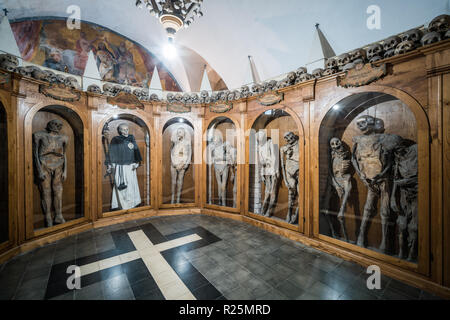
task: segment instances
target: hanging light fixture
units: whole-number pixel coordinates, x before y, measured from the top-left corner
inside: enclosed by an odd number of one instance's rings
[[[136,0],[136,6],[139,8],[147,8],[152,15],[158,18],[168,34],[169,40],[173,40],[176,34],[182,27],[187,28],[193,23],[196,18],[203,16],[201,9],[202,0]]]

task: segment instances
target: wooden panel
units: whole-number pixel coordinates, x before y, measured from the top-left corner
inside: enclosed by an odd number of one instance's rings
[[[443,268],[444,272],[444,285],[450,288],[450,74],[445,74],[443,77],[443,147],[443,182],[444,180],[443,189],[443,216],[443,226],[444,262]]]

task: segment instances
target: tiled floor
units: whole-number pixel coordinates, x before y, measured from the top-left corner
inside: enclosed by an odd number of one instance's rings
[[[231,300],[329,299],[438,299],[438,297],[382,275],[382,290],[368,290],[366,286],[367,275],[362,267],[240,222],[201,215],[155,217],[94,230],[70,237],[15,258],[0,267],[0,299],[131,300],[197,299],[204,300],[227,299]],[[69,290],[67,286],[67,268],[71,265],[79,266],[81,274],[81,289]]]

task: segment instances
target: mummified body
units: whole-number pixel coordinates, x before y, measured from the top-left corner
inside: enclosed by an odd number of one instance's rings
[[[215,175],[218,188],[218,196],[220,200],[220,206],[226,206],[226,191],[231,159],[230,161],[229,156],[227,150],[227,144],[223,142],[221,135],[215,135],[211,147],[211,160],[214,167]]]
[[[291,132],[287,132],[284,136],[287,144],[280,149],[281,166],[283,175],[284,181],[289,191],[288,207],[288,211],[286,219],[286,222],[293,224],[297,222],[298,216],[298,206],[294,215],[294,206],[299,193],[299,185],[298,181],[299,177],[299,142],[298,144],[299,137]]]
[[[179,204],[180,202],[181,194],[183,186],[184,178],[187,169],[188,169],[191,162],[192,154],[192,148],[190,139],[187,138],[188,134],[184,128],[179,128],[176,132],[172,137],[171,154],[171,175],[172,193],[171,204]]]
[[[261,130],[256,135],[258,155],[259,173],[260,178],[265,185],[265,189],[264,200],[262,208],[262,214],[267,217],[271,217],[272,216],[276,205],[278,189],[278,184],[280,175],[279,171],[278,152],[275,152],[275,147],[271,139],[268,139],[265,132]]]
[[[351,155],[341,140],[337,138],[333,138],[330,140],[331,154],[331,180],[341,202],[340,209],[337,217],[340,223],[342,234],[344,237],[345,241],[348,241],[345,225],[345,212],[348,199],[352,188],[351,179]],[[331,222],[330,224],[333,231],[333,228]]]
[[[395,153],[394,185],[391,200],[391,209],[398,214],[397,223],[399,230],[399,257],[403,259],[406,258],[413,262],[417,257],[418,217],[418,155],[417,144],[409,146],[402,145]],[[400,210],[397,204],[397,193],[400,192]]]
[[[393,156],[394,149],[398,146],[402,139],[397,135],[378,133],[380,129],[376,124],[376,118],[369,116],[362,116],[357,121],[357,127],[364,135],[354,137],[353,142],[352,163],[359,177],[368,189],[367,197],[363,213],[363,217],[357,242],[359,246],[365,246],[366,237],[368,222],[376,209],[378,197],[380,200],[380,212],[382,228],[382,238],[379,250],[386,253],[387,247],[388,228],[391,217],[390,208],[390,192],[391,176],[393,164]]]
[[[67,177],[66,149],[68,142],[68,137],[59,133],[63,127],[63,123],[59,120],[51,120],[47,125],[45,131],[37,132],[33,134],[33,152],[35,167],[37,171],[38,184],[41,197],[41,206],[46,219],[46,223],[47,227],[52,227],[54,222],[58,224],[65,223],[65,220],[62,214],[62,206],[63,184]],[[55,213],[55,218],[53,221],[52,212],[52,207],[54,207]]]

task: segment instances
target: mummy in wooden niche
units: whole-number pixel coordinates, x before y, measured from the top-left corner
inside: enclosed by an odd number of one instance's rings
[[[183,128],[178,128],[174,133],[171,138],[171,204],[179,204],[180,202],[184,179],[185,174],[190,165],[192,156],[192,148],[190,136],[188,132]]]
[[[281,166],[284,182],[288,189],[288,211],[286,221],[291,224],[295,224],[298,219],[299,208],[297,207],[294,214],[294,208],[299,192],[299,185],[298,181],[299,177],[299,137],[292,132],[287,132],[284,136],[285,141],[286,140],[287,144],[280,149]]]
[[[331,166],[330,175],[332,184],[336,191],[340,200],[340,209],[337,218],[340,224],[343,237],[348,242],[347,232],[345,226],[345,213],[348,199],[352,189],[352,182],[351,184],[352,173],[351,154],[346,145],[338,138],[335,137],[330,140],[331,162]],[[335,234],[333,225],[330,223],[331,228]]]
[[[394,179],[391,200],[391,207],[393,212],[397,213],[397,221],[399,241],[399,258],[413,261],[417,259],[418,221],[418,146],[415,144],[409,146],[404,142],[395,152]],[[400,206],[398,206],[398,198],[400,201]]]
[[[55,119],[48,122],[45,130],[37,132],[33,134],[33,157],[37,175],[38,185],[41,197],[41,207],[46,219],[46,226],[51,227],[54,223],[59,224],[66,223],[62,213],[63,184],[67,177],[67,166],[66,151],[69,139],[68,136],[59,133],[62,129],[63,125],[62,121]],[[52,209],[54,207],[55,217],[53,220]]]
[[[264,130],[259,130],[256,135],[258,155],[258,162],[259,172],[258,172],[260,179],[265,185],[264,199],[261,214],[267,217],[271,217],[273,214],[276,206],[280,174],[279,169],[279,161],[278,152],[276,152],[272,139],[268,138]]]
[[[366,235],[369,221],[372,217],[377,207],[378,197],[380,200],[380,211],[382,230],[382,237],[379,249],[382,253],[387,253],[388,230],[391,218],[390,205],[390,186],[392,182],[391,175],[394,162],[394,150],[400,144],[402,140],[399,136],[391,134],[377,133],[382,131],[382,124],[376,121],[374,117],[366,115],[358,118],[356,123],[357,127],[364,135],[353,137],[352,163],[359,177],[368,190],[366,201],[363,212],[363,216],[357,241],[357,245],[364,247],[366,246]]]
[[[226,206],[226,192],[228,179],[229,175],[230,165],[230,160],[228,152],[227,143],[224,143],[220,132],[212,137],[211,154],[211,161],[214,166],[214,170],[215,174],[218,191],[219,202],[221,206]],[[210,185],[212,182],[212,178],[209,181]]]

